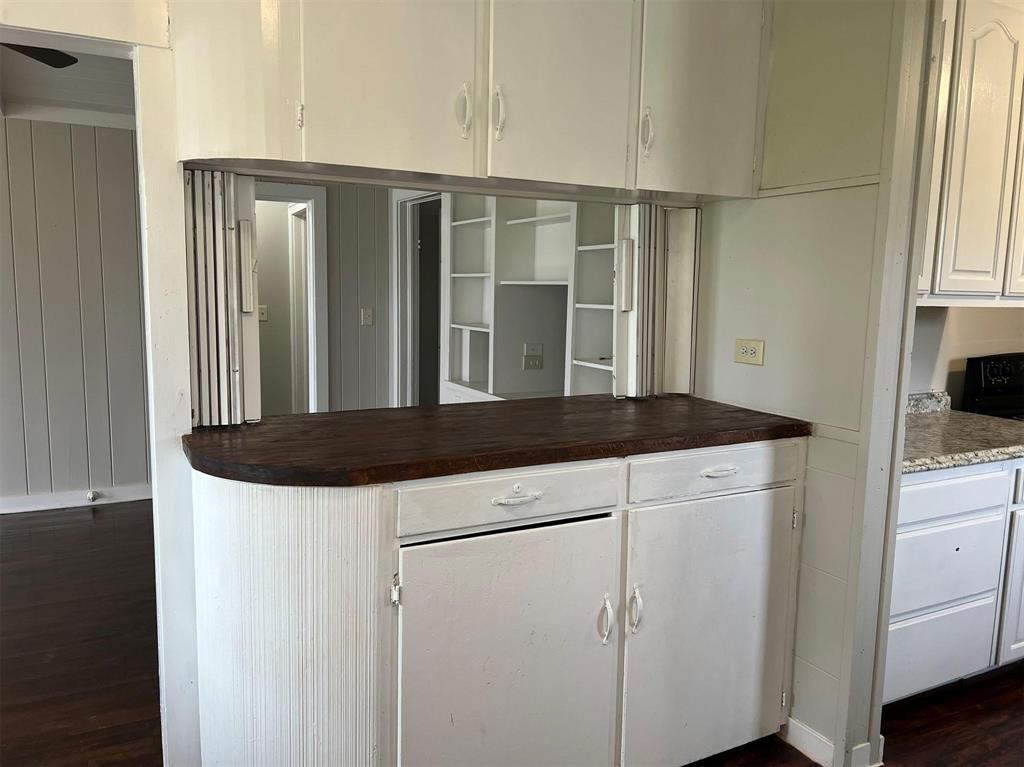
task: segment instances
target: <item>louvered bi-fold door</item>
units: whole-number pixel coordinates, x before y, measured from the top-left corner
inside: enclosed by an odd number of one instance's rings
[[[255,251],[255,184],[253,178],[217,171],[185,171],[186,252],[188,285],[192,412],[192,426],[230,425],[260,420],[258,296]]]

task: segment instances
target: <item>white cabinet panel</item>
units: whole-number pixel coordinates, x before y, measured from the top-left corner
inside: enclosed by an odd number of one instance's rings
[[[626,635],[623,743],[624,765],[681,765],[778,731],[787,710],[780,704],[784,683],[793,529],[794,489],[784,488],[630,511],[627,580]]]
[[[619,630],[614,620],[620,585],[621,519],[607,518],[404,548],[399,555],[402,586],[400,617],[400,764],[487,767],[558,764],[611,765],[614,755]]]
[[[1007,564],[1001,631],[1000,636],[998,662],[1005,663],[1024,658],[1024,509],[1014,511],[1011,520],[1011,533]]]
[[[302,3],[305,125],[304,132],[304,159],[308,161],[469,176],[474,174],[474,131],[482,129],[485,121],[476,99],[474,83],[477,58],[477,4],[472,0],[447,0],[383,2],[333,2],[314,0]]]
[[[491,176],[613,187],[627,187],[626,175],[633,10],[632,0],[562,0],[558,2],[523,2],[519,0],[493,0],[491,26],[491,131],[488,169]]]
[[[1020,44],[1024,34],[1024,6],[993,0],[979,0],[965,4],[953,107],[954,118],[950,137],[942,238],[939,263],[938,289],[942,293],[997,294],[1002,293],[1011,222],[1013,185],[1020,118],[1022,69],[1024,62]]]
[[[729,2],[680,2],[676,0],[649,0],[645,2],[639,143],[637,159],[637,186],[642,189],[722,195],[751,196],[753,189],[756,123],[763,5],[759,0],[733,0]]]

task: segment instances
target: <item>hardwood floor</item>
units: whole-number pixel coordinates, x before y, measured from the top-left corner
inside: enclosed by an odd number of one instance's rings
[[[0,516],[0,763],[5,767],[68,767],[82,765],[153,767],[161,764],[151,504],[141,502],[90,508]],[[893,767],[1024,767],[1024,666],[1023,662],[887,706],[883,716],[886,765]],[[697,763],[701,767],[811,767],[812,761],[772,736]]]
[[[129,765],[143,767],[161,764],[151,505],[148,501],[69,510],[0,515],[0,763],[5,767],[61,767],[65,765]]]

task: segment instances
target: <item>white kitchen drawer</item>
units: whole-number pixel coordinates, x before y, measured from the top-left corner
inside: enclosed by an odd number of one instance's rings
[[[1004,536],[1005,516],[1001,513],[897,534],[890,613],[893,617],[997,589]]]
[[[500,524],[588,510],[613,509],[619,505],[620,463],[542,470],[532,468],[517,472],[503,472],[501,476],[475,479],[454,479],[448,476],[444,481],[411,484],[397,489],[397,513],[398,535],[402,537],[480,526]]]
[[[1005,506],[1009,498],[1011,478],[1006,469],[982,474],[963,476],[929,482],[904,485],[901,491],[898,525],[906,525],[963,513]]]
[[[656,457],[631,460],[629,466],[629,504],[635,504],[696,496],[724,491],[747,489],[796,480],[800,458],[798,444],[793,441],[751,447],[736,447],[662,454]]]
[[[888,642],[883,701],[888,702],[983,670],[990,665],[996,606],[995,595],[989,597],[890,625]]]

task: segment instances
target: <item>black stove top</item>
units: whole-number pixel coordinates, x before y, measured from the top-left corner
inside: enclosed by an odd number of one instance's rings
[[[1020,352],[967,359],[964,383],[963,402],[962,409],[966,411],[1024,421],[1024,352]]]

